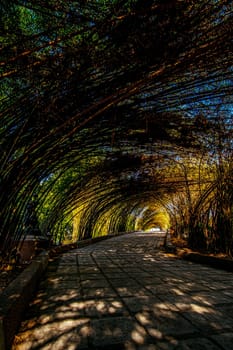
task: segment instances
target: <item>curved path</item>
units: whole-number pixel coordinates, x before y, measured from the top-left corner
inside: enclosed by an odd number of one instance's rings
[[[133,233],[106,240],[87,247],[77,249],[64,254],[56,264],[51,264],[44,278],[15,339],[12,350],[53,350],[106,349],[148,350],[165,349],[202,350],[233,349],[233,274],[182,260],[158,250],[163,240],[159,233]]]

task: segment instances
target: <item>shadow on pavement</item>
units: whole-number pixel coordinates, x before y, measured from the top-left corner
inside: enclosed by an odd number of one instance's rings
[[[136,235],[111,240],[65,254],[61,258],[57,265],[56,270],[49,271],[32,303],[16,337],[12,350],[34,350],[123,349],[129,350],[180,349],[188,350],[231,349],[233,341],[233,297],[232,293],[233,277],[229,272],[216,270],[172,257],[159,250],[155,243],[151,242],[156,235],[140,236]]]

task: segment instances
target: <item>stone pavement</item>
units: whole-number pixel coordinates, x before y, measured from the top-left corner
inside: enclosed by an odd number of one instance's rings
[[[158,237],[158,233],[133,233],[111,239],[63,254],[57,264],[51,264],[44,278],[15,339],[12,350],[69,350],[88,349],[165,350],[175,349],[190,350],[220,349],[233,350],[233,273],[219,270],[182,260],[159,249],[163,239]]]

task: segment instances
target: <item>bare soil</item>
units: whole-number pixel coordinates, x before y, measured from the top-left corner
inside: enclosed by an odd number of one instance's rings
[[[233,257],[230,256],[226,254],[220,253],[216,253],[216,254],[208,252],[208,251],[201,250],[195,251],[189,248],[188,247],[187,241],[183,239],[174,237],[171,237],[171,241],[174,246],[180,251],[187,253],[197,253],[208,256],[215,257],[222,259],[233,260]]]
[[[19,266],[13,267],[9,266],[1,269],[0,272],[0,293],[2,293],[5,288],[22,272],[25,267],[25,265],[21,265]]]

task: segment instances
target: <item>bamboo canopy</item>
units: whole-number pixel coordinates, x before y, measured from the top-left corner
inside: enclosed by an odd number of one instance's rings
[[[0,131],[1,135],[0,248],[5,254],[25,235],[25,219],[30,201],[35,201],[38,214],[48,197],[51,205],[50,211],[43,211],[42,225],[58,239],[61,221],[82,211],[79,223],[79,237],[88,237],[109,219],[109,231],[126,230],[131,227],[132,215],[156,202],[169,209],[172,196],[183,189],[188,180],[168,170],[171,165],[188,156],[217,159],[220,151],[230,162],[232,155],[233,67],[232,34],[233,22],[232,1],[172,0],[133,0],[129,1],[113,0],[98,1],[48,0],[2,0],[0,6],[1,19],[0,28],[0,110],[1,116]],[[225,175],[224,192],[232,193],[231,167]],[[205,185],[213,192],[219,181],[208,178]],[[196,210],[201,211],[208,198],[202,194],[202,201],[196,204]],[[233,226],[229,225],[228,230],[232,241]]]

